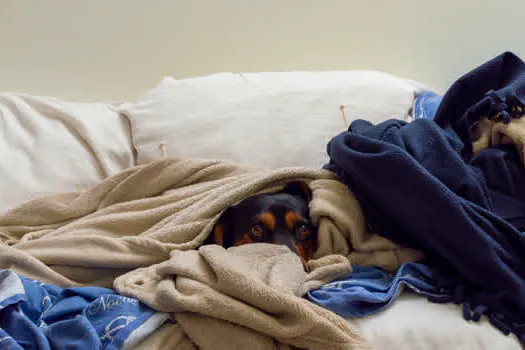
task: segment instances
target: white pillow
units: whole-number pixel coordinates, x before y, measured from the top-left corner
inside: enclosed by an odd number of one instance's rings
[[[468,322],[462,316],[461,307],[455,304],[438,304],[429,302],[426,298],[405,291],[391,306],[379,313],[361,318],[347,318],[352,323],[368,341],[372,349],[379,350],[401,349],[406,350],[433,350],[437,349],[456,350],[520,350],[521,346],[515,336],[506,336],[493,326],[484,315],[479,322]]]
[[[327,162],[326,146],[330,138],[347,129],[340,111],[340,105],[346,105],[345,114],[347,120],[364,118],[377,122],[393,117],[406,119],[412,104],[416,84],[384,73],[368,71],[303,72],[238,74],[224,73],[190,79],[178,80],[168,77],[136,103],[124,104],[118,107],[119,111],[129,117],[132,125],[133,142],[137,152],[137,163],[142,164],[162,157],[161,143],[169,156],[225,159],[232,161],[273,168],[287,166],[299,166],[320,167]]]
[[[110,105],[101,103],[71,103],[48,97],[40,97],[18,94],[2,93],[0,99],[0,212],[3,212],[28,200],[57,192],[72,191],[98,183],[101,179],[134,165],[133,150],[129,125],[127,120],[112,109]]]

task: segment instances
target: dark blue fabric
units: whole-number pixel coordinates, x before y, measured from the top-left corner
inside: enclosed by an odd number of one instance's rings
[[[64,289],[20,276],[9,270],[0,270],[0,349],[117,349],[122,348],[132,331],[139,331],[139,338],[143,338],[160,326],[168,318],[167,314],[159,313],[136,300],[119,295],[113,290],[96,287],[85,287]],[[140,327],[149,321],[150,325],[141,332]]]
[[[512,53],[506,52],[487,62],[461,77],[447,91],[442,100],[434,117],[435,121],[442,127],[452,127],[462,140],[468,139],[469,130],[471,126],[485,116],[507,124],[511,118],[520,118],[523,114],[523,110],[525,106],[525,64],[521,59]],[[471,151],[470,142],[464,150],[467,157]]]
[[[449,292],[438,287],[435,279],[434,272],[427,266],[420,263],[404,263],[394,276],[378,268],[367,266],[353,266],[351,275],[346,278],[338,279],[315,290],[310,291],[307,296],[309,300],[338,314],[345,317],[361,317],[376,313],[386,308],[392,304],[403,290],[405,286],[418,294],[429,298],[435,301],[448,301],[452,298]]]
[[[409,124],[403,121],[391,120],[375,126],[363,120],[353,122],[348,131],[332,139],[328,146],[330,161],[326,168],[336,173],[354,192],[363,209],[371,229],[402,244],[424,251],[432,264],[439,267],[441,272],[440,282],[453,289],[454,300],[464,304],[464,316],[468,319],[478,319],[481,314],[485,313],[493,324],[505,332],[513,331],[525,343],[525,233],[525,170],[515,146],[505,145],[487,149],[474,156],[468,135],[469,123],[476,123],[484,114],[505,122],[515,116],[525,95],[525,64],[515,56],[506,53],[465,75],[446,92],[436,114],[435,121],[418,119]]]
[[[442,96],[430,91],[425,91],[416,96],[414,103],[413,114],[413,119],[426,119],[433,120],[437,110],[444,96]]]

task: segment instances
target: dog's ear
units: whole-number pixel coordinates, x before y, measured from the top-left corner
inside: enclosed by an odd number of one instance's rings
[[[233,243],[233,232],[232,234],[233,226],[233,217],[234,207],[228,207],[220,216],[207,239],[205,240],[204,244],[216,244],[225,247],[230,247]]]
[[[294,181],[289,183],[288,183],[283,190],[284,193],[286,193],[299,196],[304,199],[307,203],[311,201],[313,195],[309,185],[302,181]]]

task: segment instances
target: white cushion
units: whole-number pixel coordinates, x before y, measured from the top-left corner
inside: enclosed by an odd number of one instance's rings
[[[137,163],[142,164],[162,157],[161,144],[165,144],[166,153],[170,156],[225,159],[232,161],[273,168],[287,166],[301,166],[320,167],[327,162],[326,145],[331,138],[346,129],[340,110],[340,105],[346,105],[345,114],[348,121],[359,117],[378,122],[393,117],[406,119],[411,108],[416,84],[384,73],[367,71],[318,72],[316,73],[304,72],[239,74],[223,73],[190,79],[178,80],[168,77],[136,103],[124,104],[117,109],[130,118],[134,145],[137,151]]]
[[[463,319],[461,307],[455,304],[438,304],[429,302],[426,298],[405,291],[391,306],[379,313],[362,318],[349,318],[350,323],[355,326],[368,341],[374,350],[388,350],[392,349],[415,350],[432,350],[436,349],[459,350],[520,350],[521,346],[515,336],[506,336],[488,322],[485,316],[478,322],[469,322]]]
[[[134,165],[133,152],[129,123],[126,118],[114,111],[110,105],[101,103],[75,103],[62,101],[58,99],[17,94],[3,93],[0,98],[0,213],[31,199],[58,192],[73,191],[98,183],[101,179]]]

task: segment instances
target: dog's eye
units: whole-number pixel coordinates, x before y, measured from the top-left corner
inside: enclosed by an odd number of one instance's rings
[[[251,227],[251,232],[253,236],[257,238],[261,238],[262,236],[264,231],[261,225],[257,224],[256,224]]]
[[[309,229],[306,225],[302,225],[298,227],[298,231],[301,236],[307,236],[309,233]]]

